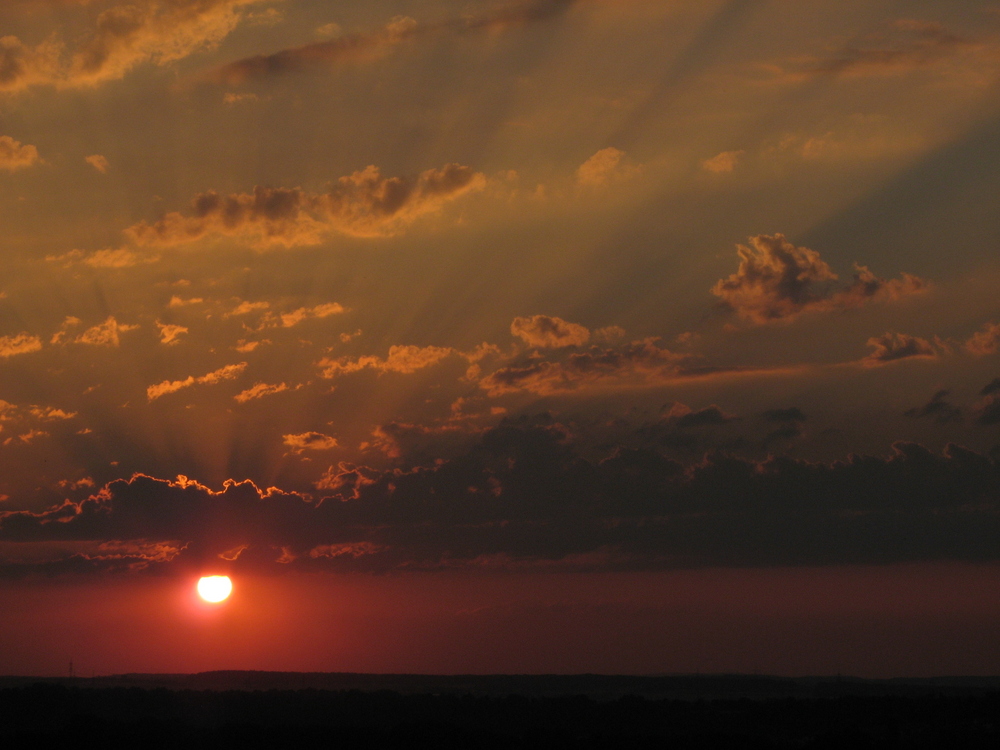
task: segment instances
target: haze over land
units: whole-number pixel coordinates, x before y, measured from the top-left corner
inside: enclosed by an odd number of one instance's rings
[[[74,654],[85,671],[194,671],[217,668],[407,671],[750,671],[881,675],[998,672],[1000,504],[1000,214],[995,210],[1000,157],[1000,4],[962,1],[548,0],[509,2],[258,0],[10,0],[0,10],[0,590],[12,605],[0,613],[0,673],[60,673]],[[214,612],[192,603],[193,579],[210,570],[234,577],[234,600]]]

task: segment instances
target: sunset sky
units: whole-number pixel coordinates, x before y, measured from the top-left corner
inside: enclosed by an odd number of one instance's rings
[[[0,673],[63,674],[70,658],[86,673],[260,669],[453,672],[748,672],[901,675],[1000,673],[1000,211],[1000,3],[959,0],[4,0],[0,19]],[[233,576],[233,599],[212,609],[193,601],[194,583],[203,572]]]

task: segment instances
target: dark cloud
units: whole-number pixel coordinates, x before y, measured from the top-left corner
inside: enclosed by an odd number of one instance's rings
[[[856,265],[852,283],[847,286],[833,284],[839,278],[815,250],[790,244],[782,234],[751,236],[749,246],[737,245],[740,264],[737,272],[717,282],[711,291],[742,318],[756,324],[790,320],[805,312],[835,311],[860,307],[871,302],[889,301],[924,290],[927,282],[905,273],[899,279],[887,280],[877,277],[865,266]]]
[[[911,408],[904,412],[904,416],[912,418],[918,418],[931,417],[939,424],[962,420],[962,412],[960,408],[949,403],[945,400],[950,392],[946,390],[938,390],[927,403],[920,407]]]
[[[913,443],[896,444],[890,457],[856,456],[829,465],[773,456],[761,462],[713,451],[687,466],[649,449],[620,447],[602,460],[585,458],[564,426],[549,419],[508,421],[486,432],[462,454],[421,467],[381,471],[344,463],[332,466],[318,485],[318,498],[230,481],[218,492],[183,477],[169,481],[141,475],[113,482],[83,501],[68,501],[42,512],[14,511],[0,513],[0,540],[28,543],[85,542],[105,546],[72,559],[72,566],[106,569],[127,565],[183,571],[210,564],[242,571],[316,567],[361,570],[482,566],[485,560],[554,561],[600,551],[601,567],[666,567],[716,565],[803,565],[939,559],[1000,560],[1000,465],[983,455],[950,444],[941,456]],[[15,560],[2,563],[8,573],[19,570]]]
[[[346,35],[330,40],[282,50],[270,54],[253,56],[230,63],[210,73],[208,80],[230,86],[280,75],[348,63],[359,63],[378,59],[388,54],[403,43],[423,37],[442,34],[461,35],[477,32],[496,32],[556,18],[580,0],[530,0],[526,2],[515,3],[488,15],[457,18],[424,24],[405,16],[397,16],[381,28],[371,31]]]
[[[870,338],[866,344],[874,350],[860,362],[866,366],[876,366],[899,360],[911,358],[937,358],[937,351],[928,340],[900,333],[887,332],[881,336]]]
[[[860,76],[895,74],[927,67],[972,44],[968,39],[950,32],[940,23],[901,18],[892,24],[881,46],[847,48],[839,55],[808,68],[805,72],[814,75]]]
[[[1000,378],[996,378],[982,388],[979,395],[986,396],[991,395],[999,391],[1000,391]]]
[[[678,427],[683,428],[722,425],[735,421],[739,418],[725,413],[714,404],[701,410],[688,412],[676,418],[676,423]]]
[[[765,421],[773,423],[796,422],[803,422],[807,420],[806,415],[797,407],[791,407],[787,408],[779,408],[768,410],[763,413],[763,417]]]
[[[974,411],[975,415],[975,424],[982,426],[990,426],[1000,424],[1000,397],[994,394],[987,397],[975,407]]]

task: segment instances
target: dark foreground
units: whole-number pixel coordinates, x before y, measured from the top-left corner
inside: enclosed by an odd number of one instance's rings
[[[10,678],[0,680],[0,747],[78,746],[156,748],[507,748],[789,748],[1000,748],[1000,694],[994,681],[882,682],[725,677],[673,678],[529,677],[509,678],[395,678],[402,689],[337,690],[306,687],[274,689],[288,675],[271,678],[271,690],[240,685],[241,689],[193,689],[185,683],[202,676],[137,676],[41,682]],[[208,681],[264,683],[261,673],[215,673]],[[432,693],[407,689],[420,685],[453,686],[463,679],[465,688]],[[576,695],[548,695],[555,686],[596,687]],[[631,685],[649,690],[608,698],[611,688]],[[506,679],[525,688],[520,694],[498,694]],[[136,687],[148,683],[174,682],[169,686]],[[674,692],[687,697],[647,697]]]

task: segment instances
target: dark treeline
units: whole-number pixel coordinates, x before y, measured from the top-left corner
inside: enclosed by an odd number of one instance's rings
[[[960,695],[929,692],[922,695],[839,695],[834,697],[694,700],[652,699],[632,695],[604,701],[584,696],[542,697],[454,694],[404,694],[392,691],[258,690],[197,691],[135,688],[87,688],[47,683],[0,689],[0,747],[77,746],[159,748],[426,748],[660,748],[773,748],[777,749],[840,748],[991,748],[1000,747],[1000,692]]]

